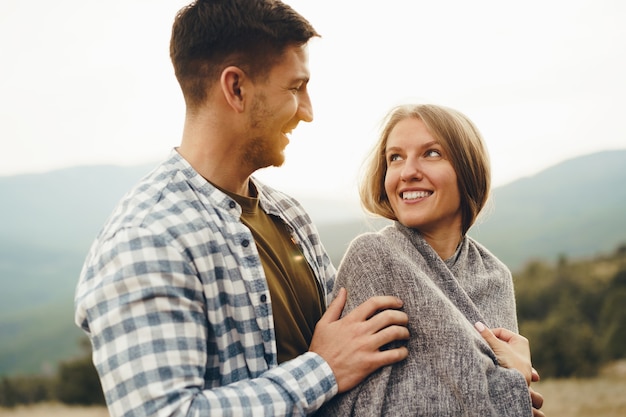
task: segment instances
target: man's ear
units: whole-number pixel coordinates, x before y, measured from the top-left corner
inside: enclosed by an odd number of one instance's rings
[[[245,93],[244,89],[244,85],[248,80],[244,71],[235,66],[229,66],[222,71],[220,79],[220,86],[225,99],[230,106],[235,110],[239,112],[243,112],[245,107],[244,104]]]

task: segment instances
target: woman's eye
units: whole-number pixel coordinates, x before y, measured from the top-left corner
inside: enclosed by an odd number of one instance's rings
[[[388,156],[388,161],[391,162],[396,161],[402,158],[400,156],[399,154],[392,154]]]
[[[441,157],[442,155],[440,151],[433,149],[426,151],[426,156],[429,157]]]

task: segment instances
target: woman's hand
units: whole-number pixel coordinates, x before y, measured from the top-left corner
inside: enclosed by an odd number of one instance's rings
[[[545,414],[541,411],[540,410],[542,406],[544,401],[543,396],[539,393],[535,391],[530,387],[529,386],[529,391],[530,393],[533,410],[533,417],[545,417]]]
[[[538,372],[532,367],[529,341],[524,337],[518,334],[503,328],[489,329],[482,322],[477,322],[475,326],[485,340],[490,346],[496,355],[501,366],[512,369],[516,369],[523,374],[529,387],[529,391],[531,399],[533,411],[533,417],[545,417],[544,413],[540,410],[544,401],[543,396],[531,388],[529,383],[539,381],[540,378]]]
[[[533,373],[534,369],[532,368],[529,341],[524,337],[518,334],[503,328],[489,329],[482,322],[478,322],[474,325],[493,350],[501,366],[511,369],[516,369],[523,374],[529,387],[533,379]]]

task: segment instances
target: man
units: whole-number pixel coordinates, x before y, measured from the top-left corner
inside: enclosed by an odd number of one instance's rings
[[[307,214],[296,201],[251,177],[258,168],[282,165],[289,135],[300,121],[309,122],[314,118],[307,88],[309,77],[307,42],[318,34],[304,18],[278,0],[199,0],[180,11],[173,25],[170,54],[186,103],[186,116],[181,145],[160,165],[125,196],[99,234],[86,259],[76,293],[76,322],[90,335],[94,358],[111,416],[230,415],[279,416],[311,414],[338,392],[349,390],[377,368],[399,361],[408,355],[406,347],[379,349],[392,341],[408,339],[407,316],[398,310],[403,303],[394,297],[375,297],[339,320],[346,298],[345,290],[326,308],[327,297],[332,291],[335,271]]]

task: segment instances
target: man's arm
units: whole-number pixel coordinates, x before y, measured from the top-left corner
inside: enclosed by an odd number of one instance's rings
[[[224,294],[208,294],[189,261],[175,248],[145,230],[129,229],[119,232],[101,248],[99,253],[103,260],[93,267],[93,275],[81,281],[77,293],[77,323],[87,331],[92,341],[94,363],[99,373],[111,416],[168,416],[173,415],[232,416],[281,416],[304,415],[314,411],[336,393],[336,381],[328,364],[316,353],[308,353],[264,372],[248,368],[247,358],[264,354],[260,332],[247,329],[255,323],[241,321],[233,328],[239,306],[231,304],[221,307],[214,306]],[[252,338],[224,348],[213,342],[221,335],[208,333],[235,332],[243,334],[242,339]],[[216,325],[208,321],[211,314],[224,315],[224,320]],[[255,371],[261,373],[252,379],[248,374]],[[262,352],[247,351],[254,348]]]

